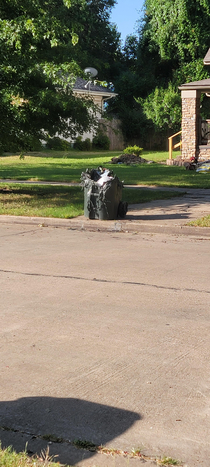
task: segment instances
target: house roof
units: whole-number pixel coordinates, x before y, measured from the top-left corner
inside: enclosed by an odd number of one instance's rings
[[[205,56],[203,61],[204,63],[204,65],[210,65],[210,48],[209,48]]]
[[[183,84],[178,88],[181,90],[200,90],[203,92],[209,92],[210,90],[210,78],[202,80],[188,83],[184,84]],[[209,48],[205,56],[203,61],[204,65],[210,65],[210,48]]]
[[[209,92],[210,90],[210,78],[202,80],[188,83],[180,85],[179,88],[181,90],[200,90],[203,92]]]
[[[81,78],[77,78],[75,83],[73,87],[73,90],[78,92],[81,93],[86,93],[88,92],[93,95],[101,95],[105,98],[114,97],[118,95],[106,87],[105,87],[95,84],[91,81],[85,80]]]

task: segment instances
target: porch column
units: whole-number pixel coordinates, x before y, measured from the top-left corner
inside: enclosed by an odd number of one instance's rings
[[[196,156],[198,152],[199,140],[199,135],[200,113],[200,91],[196,90],[181,90],[182,106],[182,159],[189,159]]]

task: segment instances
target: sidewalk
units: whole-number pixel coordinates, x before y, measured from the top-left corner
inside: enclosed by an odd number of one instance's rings
[[[34,217],[12,216],[0,216],[0,223],[10,223],[25,224],[49,226],[66,228],[74,230],[101,231],[114,232],[112,231],[133,232],[141,232],[162,233],[178,235],[203,236],[210,237],[210,228],[195,227],[187,225],[190,221],[209,215],[210,215],[210,189],[197,189],[150,187],[131,187],[135,189],[142,188],[146,190],[164,190],[179,191],[184,194],[179,197],[172,198],[168,200],[158,200],[146,203],[133,205],[129,205],[128,212],[125,219],[121,219],[109,221],[91,220],[81,216],[71,219],[65,219]]]

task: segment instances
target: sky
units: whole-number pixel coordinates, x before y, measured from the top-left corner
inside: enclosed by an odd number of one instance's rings
[[[117,0],[117,5],[113,8],[112,13],[110,18],[111,22],[116,23],[118,31],[121,33],[121,38],[124,42],[127,35],[134,34],[136,33],[136,22],[142,15],[142,9],[144,0]]]

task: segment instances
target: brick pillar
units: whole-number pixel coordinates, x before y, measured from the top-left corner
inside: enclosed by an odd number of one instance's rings
[[[199,140],[200,111],[200,91],[194,90],[182,90],[181,94],[182,100],[182,159],[188,159],[196,156],[198,152]]]

